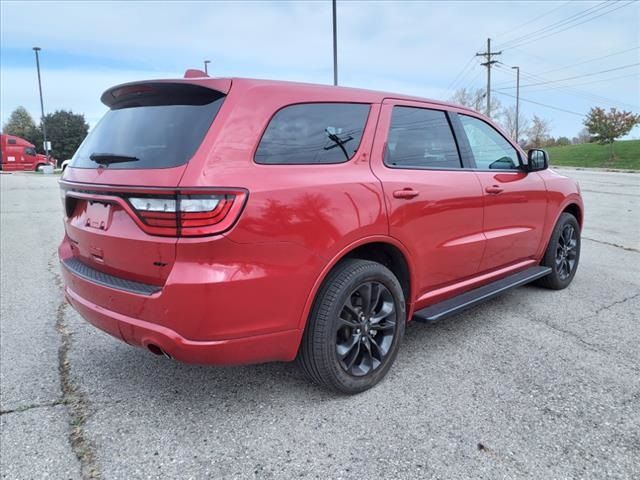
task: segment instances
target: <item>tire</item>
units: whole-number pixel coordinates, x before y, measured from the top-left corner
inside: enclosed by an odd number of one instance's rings
[[[580,235],[580,227],[575,217],[568,213],[562,213],[553,231],[546,251],[541,263],[542,266],[546,266],[551,268],[552,272],[548,275],[538,280],[536,284],[543,287],[556,290],[560,290],[566,288],[571,282],[577,270],[579,262],[581,242]],[[569,232],[572,232],[571,238],[567,237]]]
[[[316,384],[341,393],[354,394],[367,390],[377,384],[387,373],[396,357],[404,333],[406,320],[406,307],[403,292],[398,280],[391,271],[381,264],[367,260],[347,259],[338,264],[329,275],[318,292],[303,336],[298,356],[298,362],[307,376]],[[367,298],[375,299],[367,302]]]
[[[35,169],[36,172],[40,172],[45,165],[43,164],[38,164]]]

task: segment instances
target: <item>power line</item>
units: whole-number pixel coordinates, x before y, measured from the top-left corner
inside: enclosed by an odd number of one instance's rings
[[[565,25],[574,21],[578,20],[583,17],[591,14],[606,7],[608,2],[606,0],[581,12],[570,15],[570,16],[555,22],[551,24],[528,33],[504,42],[499,46],[505,48],[511,44],[516,44],[527,39]]]
[[[496,35],[497,38],[500,38],[504,36],[519,30],[523,27],[530,25],[534,23],[538,20],[545,17],[554,12],[573,2],[569,0],[564,3],[534,18],[529,20],[525,23],[521,24],[514,28]]]
[[[470,88],[474,85],[476,81],[480,76],[482,72],[483,71],[479,70],[476,73],[476,75],[464,84],[465,85],[460,88],[467,89],[465,88]]]
[[[609,69],[584,74],[565,78],[561,79],[545,81],[536,83],[521,85],[521,88],[550,84],[562,82],[570,80],[582,78],[620,70],[634,67],[640,65],[640,62],[631,64],[625,65]],[[510,89],[515,87],[504,87]]]
[[[454,78],[447,87],[448,94],[453,93],[456,86],[462,84],[467,76],[473,72],[473,68],[475,65],[473,61],[476,57],[473,54],[462,69]]]
[[[453,87],[458,81],[458,80],[472,63],[475,57],[476,56],[472,55],[461,71],[457,74],[447,87],[448,90],[451,90]]]
[[[528,56],[530,56],[550,65],[554,65],[557,67],[552,69],[541,72],[537,75],[545,75],[554,72],[568,69],[572,67],[600,60],[618,55],[632,51],[640,49],[640,47],[634,47],[609,54],[593,58],[583,60],[579,62],[572,64],[560,66],[556,63],[552,63],[547,59],[531,53],[525,51],[518,48],[513,48]],[[511,82],[499,82],[496,86],[500,87]]]
[[[528,44],[557,34],[591,21],[613,12],[634,3],[634,0],[621,5],[616,5],[619,0],[613,2],[603,2],[586,10],[580,14],[573,15],[564,20],[522,36],[522,38],[511,40],[500,47],[504,50]],[[606,10],[610,6],[614,7]],[[597,13],[596,16],[591,14]]]
[[[529,90],[531,91],[529,92],[544,91],[548,89],[559,88],[565,88],[574,87],[592,84],[596,83],[613,81],[621,79],[629,78],[633,77],[638,79],[638,74],[629,74],[625,75],[601,79],[597,79],[586,82],[574,83],[569,84],[571,85],[565,85],[545,87],[538,89]]]
[[[542,72],[541,71],[541,75],[567,69],[572,67],[589,63],[600,60],[632,51],[640,49],[640,45],[635,47],[624,50],[612,53],[602,56],[589,59],[572,64],[565,66]]]
[[[560,111],[578,116],[583,117],[586,115],[584,114],[569,110],[564,109],[550,105],[538,102],[520,97],[520,101],[524,101],[525,102],[534,104],[555,110]],[[497,91],[493,91],[495,93],[513,98],[517,98],[515,96],[503,92]]]
[[[512,48],[516,46],[521,46],[537,41],[541,40],[565,31],[596,19],[613,12],[619,9],[634,3],[635,0],[631,0],[631,1],[625,4],[617,6],[616,7],[603,12],[598,15],[593,16],[582,21],[577,23],[569,24],[564,28],[560,30],[552,31],[546,33],[548,34],[541,36],[532,38],[528,40],[522,41],[520,43],[516,43],[505,48]]]
[[[582,98],[590,101],[615,105],[623,105],[635,108],[636,106],[625,102],[619,101],[595,94],[578,89],[571,85],[552,85],[539,89],[529,90],[530,93],[549,90],[562,90],[575,97]],[[533,81],[545,80],[544,78],[525,72],[521,72],[522,75]],[[512,74],[511,69],[504,68],[501,64],[497,64],[501,71],[507,71]],[[498,88],[494,91],[501,91],[506,88]],[[598,79],[597,81],[602,81],[602,79]]]

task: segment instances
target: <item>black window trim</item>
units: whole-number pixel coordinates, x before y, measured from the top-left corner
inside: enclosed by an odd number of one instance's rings
[[[444,167],[419,167],[415,166],[411,167],[395,166],[389,165],[387,162],[388,142],[389,134],[391,127],[391,115],[387,129],[383,155],[383,166],[390,169],[397,170],[435,171],[450,171],[454,172],[461,171],[466,169],[461,150],[453,125],[451,117],[452,112],[443,108],[434,108],[429,105],[415,105],[416,102],[411,102],[411,104],[398,102],[389,104],[393,113],[395,107],[415,108],[425,110],[439,111],[444,113],[456,146],[460,163],[460,167],[456,168]]]
[[[457,132],[457,136],[461,137],[466,146],[467,162],[469,165],[468,169],[472,171],[481,172],[496,172],[527,173],[521,154],[518,148],[496,128],[488,122],[482,118],[477,116],[465,113],[455,113],[455,120]],[[461,121],[459,115],[467,116],[483,122],[493,129],[498,134],[515,150],[519,163],[519,167],[514,169],[492,169],[478,168],[469,142]]]
[[[286,104],[281,106],[274,111],[266,122],[258,139],[254,146],[253,151],[251,156],[253,164],[264,167],[276,167],[299,166],[303,166],[307,167],[312,166],[342,165],[352,162],[359,156],[365,135],[369,126],[373,108],[373,102],[342,101],[322,100],[314,100],[312,101],[300,101]],[[337,104],[360,105],[364,105],[368,106],[368,111],[363,126],[362,135],[358,147],[350,158],[346,160],[338,162],[322,163],[261,163],[256,160],[256,155],[263,138],[269,126],[276,115],[281,111],[292,106],[303,105],[311,105],[314,104]]]

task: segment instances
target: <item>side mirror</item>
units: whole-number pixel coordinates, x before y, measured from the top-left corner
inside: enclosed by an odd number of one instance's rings
[[[549,160],[548,154],[546,151],[539,149],[532,149],[528,151],[528,164],[525,169],[530,172],[539,171],[544,170],[548,168]]]

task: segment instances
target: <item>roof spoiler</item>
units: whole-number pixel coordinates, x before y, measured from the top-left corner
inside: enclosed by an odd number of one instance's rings
[[[187,69],[184,74],[184,78],[194,78],[205,77],[209,77],[209,75],[205,72],[201,70],[197,69]]]

